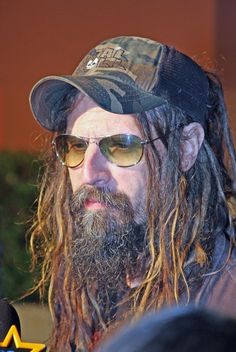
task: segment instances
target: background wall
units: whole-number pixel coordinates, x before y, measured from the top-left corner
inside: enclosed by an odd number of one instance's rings
[[[236,67],[235,63],[236,53],[235,37],[236,21],[236,1],[232,0],[125,0],[114,1],[104,0],[92,0],[88,1],[76,0],[0,0],[0,43],[1,47],[0,66],[0,149],[35,151],[40,148],[41,140],[34,141],[43,132],[32,118],[28,103],[28,96],[31,88],[36,81],[46,75],[71,73],[85,53],[103,39],[120,35],[136,35],[149,37],[175,46],[179,49],[194,57],[201,63],[209,67],[217,67],[223,77],[229,98],[231,111],[235,109]]]
[[[234,136],[236,139],[236,94],[236,0],[221,0],[216,2],[215,12],[216,16],[215,39],[215,58],[218,63],[219,70],[221,71],[221,76],[223,80],[228,107],[230,114],[231,123],[233,130]]]

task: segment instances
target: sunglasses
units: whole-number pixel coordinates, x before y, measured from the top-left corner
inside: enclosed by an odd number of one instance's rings
[[[108,161],[122,167],[128,167],[136,165],[142,158],[143,154],[144,146],[160,138],[158,137],[151,140],[141,140],[141,138],[137,136],[128,134],[120,134],[99,138],[92,138],[78,137],[66,134],[62,134],[57,136],[53,139],[52,144],[58,158],[62,164],[70,168],[74,168],[82,164],[87,149],[90,143],[94,143],[98,145],[101,153]]]

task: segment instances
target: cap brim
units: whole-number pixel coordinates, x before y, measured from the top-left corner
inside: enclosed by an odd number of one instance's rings
[[[119,114],[130,114],[139,113],[143,111],[147,111],[162,104],[165,100],[162,98],[142,90],[136,86],[134,82],[127,77],[125,80],[118,77],[107,76],[88,76],[90,75],[77,77],[71,76],[48,76],[39,81],[32,89],[30,95],[30,106],[36,120],[45,128],[51,131],[56,131],[60,130],[60,124],[57,120],[57,110],[65,96],[69,93],[71,89],[76,88],[83,93],[88,96],[98,105],[105,110]]]

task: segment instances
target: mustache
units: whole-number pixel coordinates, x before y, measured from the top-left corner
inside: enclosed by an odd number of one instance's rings
[[[74,209],[79,207],[83,209],[85,202],[91,199],[98,202],[103,203],[106,207],[110,207],[118,209],[125,211],[127,208],[127,210],[132,206],[128,196],[124,193],[120,192],[115,193],[108,190],[107,188],[83,185],[71,196],[71,208]]]

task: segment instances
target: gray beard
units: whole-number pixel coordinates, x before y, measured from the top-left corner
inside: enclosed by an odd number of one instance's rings
[[[70,203],[73,222],[73,239],[71,247],[73,270],[81,286],[92,287],[96,282],[96,287],[105,287],[108,289],[119,289],[122,291],[127,289],[126,282],[126,275],[134,270],[138,257],[142,256],[145,251],[146,245],[145,233],[146,229],[146,223],[140,224],[135,223],[134,218],[134,211],[130,201],[126,195],[122,193],[115,194],[103,189],[93,187],[83,186],[73,195]],[[101,210],[86,210],[84,206],[85,201],[90,198],[97,200],[104,204],[105,208]]]

